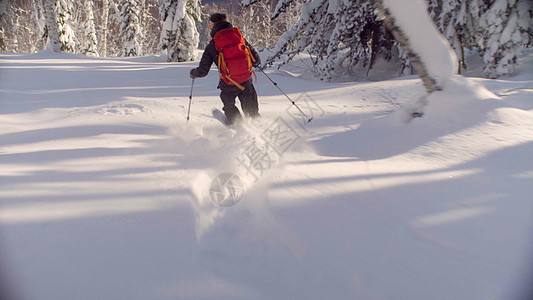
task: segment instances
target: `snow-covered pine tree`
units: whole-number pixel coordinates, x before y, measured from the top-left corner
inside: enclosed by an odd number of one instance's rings
[[[5,39],[4,30],[3,28],[0,28],[0,52],[6,52],[7,48],[5,43]]]
[[[34,36],[32,39],[32,43],[35,47],[32,52],[39,51],[45,48],[46,44],[46,40],[42,39],[45,31],[46,23],[44,13],[43,1],[37,1],[32,3],[32,9],[30,27],[31,31]]]
[[[175,13],[177,5],[178,0],[163,0],[159,8],[159,13],[160,21],[162,29],[160,36],[160,41],[159,46],[161,50],[167,50],[167,57],[168,55],[168,47],[171,41],[175,39],[176,30],[173,30]]]
[[[174,61],[191,61],[197,58],[196,50],[199,43],[199,34],[196,25],[196,21],[200,21],[201,14],[200,9],[199,0],[164,0],[160,7],[160,13],[161,31],[159,48],[162,50],[167,50],[167,59],[169,62]]]
[[[83,8],[85,19],[84,23],[82,27],[84,31],[85,43],[83,47],[83,53],[88,56],[98,57],[98,43],[96,35],[96,31],[93,7],[92,1],[85,1]]]
[[[287,55],[287,57],[282,64],[282,65],[292,60],[294,56],[303,51],[311,44],[313,36],[317,36],[320,31],[318,26],[327,13],[328,9],[328,0],[313,0],[301,6],[300,19],[294,29],[288,31],[281,35],[273,50],[273,54],[267,58],[266,65],[270,65],[272,64],[283,55]],[[284,8],[292,2],[292,0],[281,0],[276,9],[278,10],[273,13],[273,17],[278,16]],[[334,24],[329,24],[331,28]],[[286,2],[285,6],[281,5]],[[312,52],[314,49],[310,49]]]
[[[10,0],[0,1],[0,43],[1,43],[0,47],[1,51],[8,51],[17,52],[19,47],[18,46],[18,27],[18,21],[21,17],[19,14],[21,11],[14,1]]]
[[[454,30],[456,33],[456,38],[448,39],[458,54],[459,64],[458,71],[467,70],[468,68],[466,61],[466,49],[472,50],[475,48],[480,48],[482,39],[481,38],[483,29],[480,27],[479,22],[481,13],[485,11],[485,4],[483,0],[472,0],[468,1],[459,1],[459,6],[457,13],[454,17]],[[455,39],[458,43],[451,43]]]
[[[120,55],[125,57],[142,55],[142,47],[141,43],[143,39],[143,30],[140,21],[141,5],[140,0],[121,0],[120,3],[121,10],[120,17],[120,35],[122,42],[122,48]]]
[[[484,74],[489,78],[496,78],[503,75],[508,75],[514,73],[517,65],[517,56],[521,52],[522,48],[530,43],[531,35],[533,28],[531,17],[531,11],[532,9],[531,0],[496,0],[489,8],[483,16],[480,21],[482,27],[486,28],[483,36],[484,46],[484,53],[483,58],[485,63]]]
[[[121,35],[121,28],[122,24],[121,11],[119,7],[119,0],[109,0],[107,30],[106,44],[107,52],[106,56],[118,56],[122,55],[123,49],[123,38]]]
[[[59,36],[60,50],[64,52],[75,52],[75,35],[71,25],[73,4],[70,0],[56,0],[56,7],[57,24]]]
[[[438,19],[439,14],[440,16],[440,12],[442,5],[442,1],[444,0],[425,0],[427,5],[428,12],[431,19],[432,19],[436,22]]]
[[[58,28],[57,19],[56,4],[54,0],[44,0],[44,12],[46,25],[45,26],[45,32],[43,37],[47,40],[47,49],[54,52],[61,52],[61,45],[59,41],[59,32]]]
[[[386,59],[390,59],[393,46],[392,36],[385,29],[375,13],[373,3],[368,0],[345,1],[341,0],[312,0],[302,5],[299,23],[295,28],[284,33],[278,41],[271,56],[267,58],[266,64],[271,64],[284,55],[288,55],[282,64],[289,62],[296,54],[306,51],[314,56],[313,63],[320,78],[330,80],[343,74],[350,74],[356,66],[370,68],[378,55],[382,55]],[[292,0],[282,0],[278,4],[273,16],[277,16],[291,4]]]
[[[0,52],[6,52],[7,50],[6,35],[5,31],[6,21],[6,17],[8,14],[7,5],[7,1],[1,1],[0,4]]]

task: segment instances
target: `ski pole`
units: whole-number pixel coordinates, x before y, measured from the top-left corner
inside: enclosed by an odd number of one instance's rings
[[[195,78],[192,78],[191,90],[190,92],[188,108],[187,117],[187,126],[189,121],[190,115],[190,111],[192,99],[194,83]]]
[[[306,115],[294,101],[281,89],[276,82],[275,82],[266,74],[262,68],[258,66],[257,68],[263,73],[284,96],[294,105],[307,120],[307,123],[311,122],[313,118],[312,117],[310,118]]]

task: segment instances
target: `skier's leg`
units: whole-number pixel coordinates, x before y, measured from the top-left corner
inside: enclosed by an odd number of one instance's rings
[[[220,97],[223,103],[223,110],[230,124],[234,124],[237,121],[243,119],[238,109],[235,105],[235,100],[240,91],[237,87],[225,84],[224,82],[220,82],[220,88],[221,90]]]
[[[240,92],[239,96],[238,96],[241,103],[241,107],[244,114],[247,118],[255,118],[260,116],[258,112],[258,106],[257,93],[252,82],[252,78],[241,85],[246,89]]]

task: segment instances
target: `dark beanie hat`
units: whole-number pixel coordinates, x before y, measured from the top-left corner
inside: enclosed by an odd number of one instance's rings
[[[216,23],[224,21],[226,21],[226,15],[221,13],[215,13],[210,16],[210,20],[212,23]]]

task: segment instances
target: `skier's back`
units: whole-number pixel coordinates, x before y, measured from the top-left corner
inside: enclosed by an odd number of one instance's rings
[[[242,36],[239,29],[233,27],[230,23],[226,21],[226,15],[217,13],[211,15],[210,19],[213,24],[211,34],[212,39],[206,48],[200,62],[199,67],[191,70],[190,75],[192,78],[205,77],[208,73],[212,64],[215,63],[218,67],[220,75],[219,87],[221,91],[220,96],[223,103],[223,109],[229,124],[233,124],[243,118],[234,103],[237,96],[240,100],[243,113],[248,118],[254,118],[259,117],[257,95],[252,80],[252,67],[260,66],[260,58],[257,52],[253,48]]]

